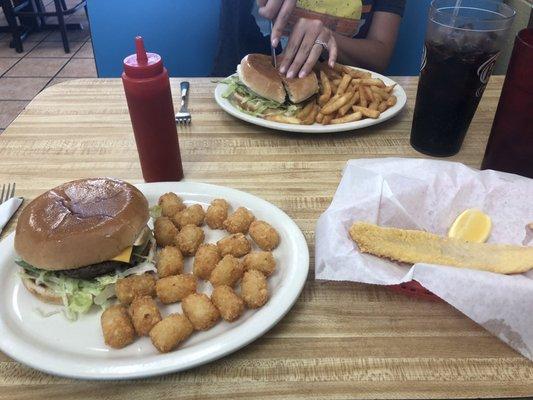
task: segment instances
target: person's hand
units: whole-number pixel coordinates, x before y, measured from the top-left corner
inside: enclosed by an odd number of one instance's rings
[[[296,0],[257,0],[258,9],[259,15],[274,22],[271,37],[272,46],[276,48],[278,44],[290,16],[296,5]]]
[[[325,47],[317,42],[325,43],[329,54],[328,59],[328,64],[333,68],[337,55],[337,43],[331,31],[325,27],[322,21],[317,19],[312,19],[300,18],[292,30],[288,43],[283,53],[283,59],[279,69],[282,74],[286,74],[287,78],[303,77],[309,74],[319,58]]]

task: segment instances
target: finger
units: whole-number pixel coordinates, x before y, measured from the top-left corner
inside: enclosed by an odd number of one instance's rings
[[[322,52],[322,46],[317,44],[315,44],[312,48],[307,59],[305,63],[300,70],[300,71],[297,77],[302,78],[308,75],[311,71],[315,65],[319,58]]]
[[[297,24],[290,35],[288,43],[284,52],[283,53],[283,60],[281,64],[279,69],[280,73],[285,74],[289,68],[299,48],[304,36],[304,31],[301,24]]]
[[[296,0],[285,0],[282,5],[275,19],[275,21],[271,35],[272,44],[275,48],[277,46],[282,35],[285,27],[286,26],[290,16],[296,5]]]
[[[265,5],[259,8],[258,11],[259,15],[260,15],[267,19],[272,20],[276,17],[282,5],[283,1],[284,0],[268,0]]]
[[[328,42],[328,50],[329,54],[328,61],[328,65],[332,68],[333,68],[337,59],[338,53],[338,49],[336,41],[333,35],[332,34]]]
[[[268,0],[256,0],[258,8],[264,7],[267,4]]]
[[[316,40],[320,33],[322,29],[322,25],[320,21],[316,20],[317,22],[313,21],[308,23],[309,28],[306,33],[302,41],[294,59],[287,73],[287,78],[293,78],[297,76],[301,68],[308,58],[311,51],[314,46]]]

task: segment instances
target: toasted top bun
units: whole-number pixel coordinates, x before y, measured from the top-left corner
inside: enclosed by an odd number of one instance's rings
[[[318,80],[315,72],[311,71],[311,73],[303,78],[293,78],[289,79],[282,76],[282,80],[287,93],[291,102],[294,103],[299,103],[307,99],[315,94],[319,92]]]
[[[285,89],[277,70],[272,66],[270,56],[262,54],[249,54],[242,59],[238,70],[241,81],[253,91],[263,97],[281,103],[285,102],[286,94]]]
[[[149,219],[148,201],[138,189],[126,182],[108,178],[94,178],[77,180],[63,184],[39,196],[24,208],[18,220],[15,237],[15,249],[22,259],[35,267],[46,270],[74,269],[111,259],[132,244]]]

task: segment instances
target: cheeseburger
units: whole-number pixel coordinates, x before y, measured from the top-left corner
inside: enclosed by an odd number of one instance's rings
[[[283,114],[292,117],[299,109],[298,104],[303,102],[318,92],[319,88],[316,74],[312,72],[304,78],[293,78],[289,79],[279,73],[277,69],[272,65],[270,56],[262,54],[249,54],[243,58],[237,69],[237,75],[224,80],[229,89],[223,95],[243,111],[256,116],[262,117],[272,114]]]
[[[16,262],[22,269],[20,275],[26,289],[44,302],[64,305],[68,317],[75,318],[80,313],[87,312],[94,303],[103,307],[114,294],[114,283],[122,276],[154,270],[153,264],[145,261],[153,252],[153,241],[150,230],[146,225],[149,219],[148,201],[138,189],[126,182],[108,178],[93,178],[68,182],[42,194],[25,207],[18,220],[15,237],[15,249],[19,257]]]

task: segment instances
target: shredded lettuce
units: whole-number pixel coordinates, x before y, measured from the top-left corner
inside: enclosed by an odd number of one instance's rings
[[[279,114],[283,114],[287,116],[293,116],[300,110],[300,106],[292,104],[286,103],[281,104],[274,101],[263,98],[254,92],[241,82],[238,76],[234,75],[223,80],[222,83],[226,84],[227,88],[222,95],[222,97],[229,99],[232,104],[240,110],[248,114],[261,117],[266,115]],[[251,111],[242,107],[240,103],[234,100],[235,93],[245,99],[243,104],[252,104],[254,111]]]
[[[22,268],[19,273],[22,278],[29,278],[34,280],[37,284],[45,286],[63,299],[63,313],[68,319],[73,321],[77,319],[80,314],[87,313],[93,305],[99,306],[103,309],[107,308],[111,303],[115,295],[115,284],[118,279],[135,274],[142,274],[148,272],[156,272],[155,263],[155,241],[152,237],[149,243],[150,248],[147,256],[141,256],[143,249],[135,247],[133,253],[135,257],[141,257],[143,261],[131,268],[110,274],[97,277],[93,279],[80,279],[68,277],[63,274],[52,271],[47,271],[36,268],[21,259],[15,259],[15,263]],[[55,312],[49,313],[45,313],[41,310],[37,310],[41,315],[46,316],[55,314]]]
[[[153,205],[155,206],[150,207],[149,211],[150,215],[151,218],[155,220],[156,219],[160,217],[162,213],[162,209],[161,206],[157,205]]]

